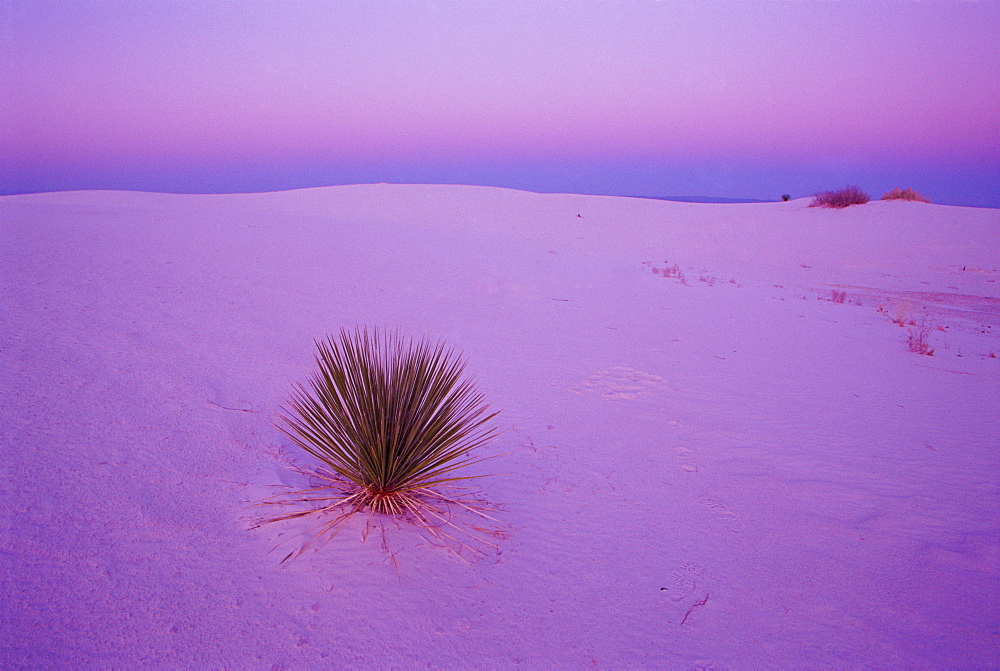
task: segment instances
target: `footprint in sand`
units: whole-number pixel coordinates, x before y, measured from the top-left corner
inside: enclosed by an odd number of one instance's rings
[[[679,570],[672,572],[670,583],[666,590],[670,599],[675,602],[679,602],[690,596],[696,588],[696,584],[687,573]]]
[[[670,599],[675,602],[679,602],[691,596],[696,591],[698,578],[705,573],[705,568],[696,564],[689,562],[681,563],[680,569],[673,571],[670,575],[670,580],[668,586],[662,589],[667,592]]]
[[[665,385],[667,380],[659,376],[642,371],[622,366],[616,366],[608,370],[597,371],[587,377],[583,383],[570,388],[574,393],[596,392],[607,398],[619,400],[629,400],[634,399],[646,392],[654,390]]]
[[[739,533],[743,531],[743,524],[739,517],[714,497],[709,497],[701,500],[706,508],[733,533]]]
[[[686,472],[696,472],[699,470],[694,458],[694,452],[686,447],[679,446],[675,448],[675,458],[682,469]]]

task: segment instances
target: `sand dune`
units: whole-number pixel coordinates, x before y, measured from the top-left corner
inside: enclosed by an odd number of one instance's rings
[[[365,185],[246,195],[176,195],[122,192],[72,192],[0,197],[0,604],[0,667],[411,668],[995,667],[1000,664],[1000,474],[1000,211],[895,201],[831,210],[808,207],[808,201],[728,205],[534,193],[466,186]],[[286,466],[310,463],[272,424],[278,403],[312,370],[312,338],[365,323],[443,339],[460,349],[507,431],[489,447],[482,490],[510,529],[498,552],[467,563],[404,525],[382,538],[361,542],[366,520],[358,516],[331,542],[282,567],[276,546],[309,527],[287,522],[248,532],[255,502],[301,479]],[[924,337],[933,357],[907,351],[910,334]]]

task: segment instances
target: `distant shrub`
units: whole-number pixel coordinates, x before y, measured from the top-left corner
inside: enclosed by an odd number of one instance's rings
[[[790,194],[783,194],[782,197],[782,201],[786,202],[790,200],[791,196]]]
[[[848,186],[843,189],[836,191],[829,191],[816,194],[810,207],[816,207],[818,206],[836,208],[844,208],[851,205],[868,203],[871,198],[857,186]]]
[[[898,200],[917,201],[931,203],[930,199],[924,196],[918,192],[908,187],[908,188],[901,190],[899,188],[895,188],[882,196],[881,200]]]

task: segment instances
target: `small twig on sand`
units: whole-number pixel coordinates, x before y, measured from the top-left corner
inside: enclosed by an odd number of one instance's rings
[[[207,402],[218,408],[223,409],[235,411],[239,411],[252,413],[259,414],[259,412],[252,409],[236,408],[224,406],[210,400]]]
[[[537,452],[537,448],[535,446],[533,441],[530,436],[521,431],[516,429],[516,426],[512,424],[511,426],[511,430],[525,437],[530,443],[528,447],[534,452]]]
[[[948,369],[936,367],[918,363],[917,365],[930,369],[939,370],[945,372],[949,372],[959,374],[971,375],[975,375],[975,373],[968,372],[964,371],[960,371]]]
[[[710,595],[707,592],[705,597],[699,601],[695,602],[689,609],[680,623],[680,626],[684,624],[692,612],[696,607],[705,605]]]

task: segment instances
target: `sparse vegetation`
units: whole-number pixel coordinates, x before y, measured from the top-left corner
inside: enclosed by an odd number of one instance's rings
[[[851,205],[868,203],[871,197],[857,186],[848,186],[837,191],[829,191],[816,194],[810,207],[846,208]]]
[[[783,202],[786,202],[790,200],[791,196],[790,194],[783,194],[781,197]]]
[[[878,312],[885,315],[895,324],[901,327],[906,327],[906,342],[908,351],[927,356],[932,356],[935,350],[928,344],[928,336],[935,330],[945,331],[944,327],[936,326],[932,323],[929,324],[925,318],[921,318],[919,323],[912,317],[910,304],[895,305],[890,308],[884,305],[878,307]]]
[[[280,429],[297,445],[323,464],[308,472],[312,486],[263,502],[300,508],[292,512],[264,520],[260,524],[312,515],[330,517],[316,528],[316,537],[335,533],[346,519],[360,511],[414,522],[448,546],[470,547],[452,534],[457,529],[482,542],[488,542],[457,526],[453,508],[487,518],[481,506],[449,491],[458,482],[475,477],[455,473],[460,468],[483,460],[469,455],[499,433],[489,424],[494,416],[470,381],[463,381],[464,360],[442,344],[357,329],[316,342],[318,369],[305,385],[297,384],[282,415]]]
[[[930,203],[930,199],[924,196],[918,192],[908,187],[904,189],[895,188],[882,196],[881,200],[899,200],[916,201]]]

